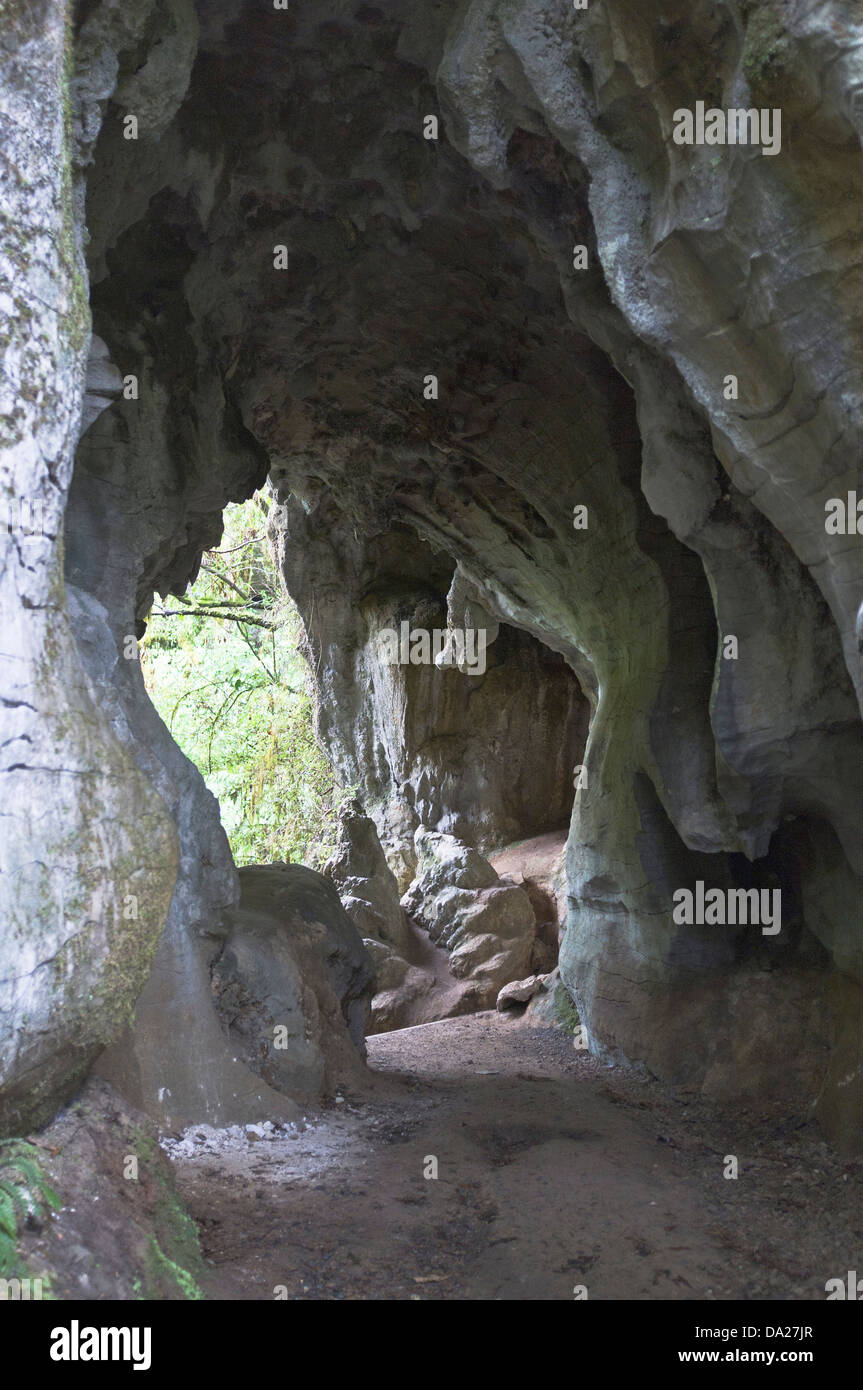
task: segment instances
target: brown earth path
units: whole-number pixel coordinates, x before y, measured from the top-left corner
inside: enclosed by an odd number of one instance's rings
[[[824,1299],[825,1280],[856,1267],[863,1250],[863,1189],[859,1164],[841,1162],[811,1129],[721,1114],[705,1106],[670,1098],[656,1085],[574,1051],[569,1035],[484,1012],[369,1038],[369,1064],[378,1076],[372,1097],[349,1097],[315,1116],[304,1133],[221,1148],[213,1139],[176,1163],[179,1185],[198,1222],[210,1267],[206,1293],[216,1299],[302,1299],[571,1300],[576,1286],[585,1285],[590,1299]],[[738,1180],[723,1179],[724,1154],[739,1158]],[[437,1159],[438,1178],[424,1178],[430,1155]]]

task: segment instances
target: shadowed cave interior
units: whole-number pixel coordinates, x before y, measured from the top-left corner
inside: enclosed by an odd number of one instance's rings
[[[4,610],[21,651],[4,662],[4,936],[0,991],[0,1134],[59,1136],[54,1185],[94,1183],[112,1211],[108,1126],[193,1213],[153,1232],[142,1209],[111,1248],[119,1273],[72,1267],[46,1230],[28,1251],[66,1297],[188,1295],[170,1263],[213,1297],[326,1297],[368,1297],[373,1275],[393,1296],[570,1298],[573,1282],[609,1298],[819,1298],[863,1231],[859,1178],[863,1108],[862,738],[857,613],[863,594],[860,538],[825,529],[825,505],[857,485],[862,451],[860,18],[850,6],[665,0],[415,6],[395,0],[272,9],[254,0],[91,0],[76,7],[67,87],[61,4],[47,0],[14,18],[0,61],[23,130],[12,147],[43,193],[10,195],[8,266],[23,323],[7,380],[39,379],[11,416],[17,493],[46,496],[46,532],[29,551],[4,535]],[[214,799],[149,702],[137,655],[154,595],[182,595],[221,534],[224,507],[272,488],[268,541],[281,583],[300,614],[320,744],[344,789],[337,849],[320,872],[296,863],[235,867]],[[399,1143],[418,1181],[445,1103],[465,1210],[409,1235],[439,1282],[401,1270],[398,1239],[356,1266],[299,1259],[290,1278],[218,1255],[221,1201],[238,1231],[257,1226],[249,1153],[272,1148],[269,1231],[287,1212],[291,1144],[319,1251],[356,1209],[333,1210],[340,1161],[388,1134],[377,1190],[400,1191]],[[671,1258],[657,1224],[632,1262],[626,1179],[613,1155],[640,1156],[688,1117],[713,1155],[751,1148],[764,1183],[732,1210],[722,1171],[661,1171],[656,1191],[700,1235],[699,1255]],[[698,101],[782,108],[782,153],[675,145],[671,113]],[[482,633],[480,665],[384,659],[382,633]],[[533,1161],[563,1188],[557,1265],[535,1243],[554,1218],[515,1170]],[[787,1170],[811,1175],[815,1157],[831,1177],[801,1228],[786,1200]],[[682,890],[764,915],[689,921],[677,907]],[[573,1264],[564,1251],[610,1204],[621,1228]],[[610,1165],[578,1190],[567,1179],[595,1139]],[[96,1157],[69,1138],[73,1105],[89,1116]],[[465,1177],[477,1155],[497,1175],[478,1196]],[[44,76],[41,104],[21,74],[36,53]],[[765,1250],[798,1240],[785,1273],[755,1248]],[[492,1262],[489,1241],[515,1242],[521,1255]],[[728,1263],[721,1222],[746,1246]]]

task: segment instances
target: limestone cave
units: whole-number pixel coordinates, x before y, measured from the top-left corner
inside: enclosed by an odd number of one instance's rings
[[[863,10],[855,0],[0,0],[0,773],[0,1204],[0,1293],[63,1302],[357,1300],[710,1302],[697,1318],[718,1327],[719,1306],[791,1304],[863,1297],[863,467]],[[156,709],[141,669],[155,602],[182,601],[222,539],[225,508],[265,493],[267,560],[297,620],[316,743],[339,792],[332,849],[316,866],[293,857],[237,865],[217,798]]]

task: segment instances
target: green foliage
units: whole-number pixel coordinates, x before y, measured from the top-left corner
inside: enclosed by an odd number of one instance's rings
[[[165,1254],[154,1234],[148,1243],[148,1281],[153,1291],[166,1287],[175,1291],[178,1297],[191,1301],[199,1301],[204,1299],[205,1295],[192,1274]]]
[[[14,1273],[17,1262],[18,1222],[20,1218],[42,1220],[48,1208],[56,1210],[61,1206],[60,1199],[47,1182],[40,1168],[38,1152],[34,1145],[19,1139],[0,1140],[0,1278]]]
[[[199,575],[184,596],[154,604],[142,650],[143,675],[152,700],[180,747],[197,766],[220,803],[223,823],[238,865],[286,860],[319,865],[335,846],[336,814],[341,796],[329,764],[314,737],[309,672],[297,648],[303,636],[300,616],[281,590],[265,534],[270,496],[260,493],[247,502],[227,507],[221,547],[204,554]]]
[[[132,1126],[132,1139],[135,1152],[141,1163],[149,1168],[150,1176],[159,1190],[153,1213],[154,1229],[148,1237],[143,1277],[136,1277],[131,1284],[136,1298],[145,1299],[180,1298],[195,1301],[205,1299],[197,1279],[203,1275],[204,1265],[197,1226],[170,1182],[165,1160],[161,1158],[153,1132],[141,1126]]]
[[[553,1004],[555,1018],[559,1024],[565,1031],[574,1034],[579,1025],[579,1014],[573,1001],[562,981],[558,980],[556,986]]]

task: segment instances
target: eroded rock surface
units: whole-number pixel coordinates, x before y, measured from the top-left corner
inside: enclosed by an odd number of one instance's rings
[[[537,922],[528,895],[514,884],[501,879],[485,858],[455,837],[420,828],[415,835],[418,874],[402,900],[405,910],[424,927],[432,941],[448,950],[450,970],[457,979],[471,981],[476,999],[475,1007],[484,1008],[494,1002],[501,987],[522,975],[534,956]]]
[[[97,353],[90,399],[98,406],[130,372],[139,386],[95,417],[80,445],[65,523],[67,575],[79,594],[70,627],[56,547],[78,428],[88,336],[81,284],[84,206],[63,192],[73,138],[63,122],[64,38],[60,0],[47,0],[3,25],[11,121],[21,121],[7,275],[26,309],[7,345],[4,384],[17,403],[3,475],[10,491],[48,498],[46,534],[30,553],[3,534],[5,849],[15,989],[3,1002],[3,1085],[44,1077],[46,1098],[71,1085],[66,1060],[95,958],[104,979],[118,947],[90,939],[51,1006],[38,980],[65,937],[56,908],[88,886],[70,921],[113,921],[124,896],[130,816],[149,837],[138,931],[145,962],[167,917],[159,968],[181,980],[176,1007],[218,1032],[202,1001],[210,965],[189,944],[238,902],[237,878],[205,788],[155,721],[120,639],[139,631],[153,592],[182,588],[219,532],[220,509],[271,476],[281,499],[272,541],[302,616],[320,697],[319,733],[345,783],[358,786],[402,892],[416,876],[415,832],[451,835],[483,853],[570,824],[562,972],[594,1051],[712,1094],[812,1107],[841,1142],[858,1143],[863,1113],[862,664],[855,630],[863,592],[861,538],[827,532],[824,503],[860,485],[863,450],[861,14],[852,0],[603,0],[577,12],[569,4],[480,0],[428,9],[400,0],[274,10],[250,0],[86,5],[76,32],[76,175],[87,165],[88,261]],[[674,144],[672,113],[697,102],[782,109],[782,151]],[[490,632],[486,671],[381,663],[377,637],[392,624],[455,628],[468,617]],[[720,888],[782,888],[780,934],[674,923],[672,894],[701,880]],[[213,1086],[230,1074],[229,1050],[214,1038]],[[34,884],[39,863],[57,865],[56,881]],[[196,1055],[175,1083],[195,1090]],[[425,114],[439,118],[439,139],[423,139]],[[139,140],[123,138],[128,113],[139,116]]]
[[[277,864],[240,869],[241,904],[229,913],[229,934],[211,972],[216,1008],[231,1043],[250,1069],[276,1091],[307,1104],[335,1091],[339,1083],[360,1074],[375,972],[358,932],[345,913],[335,889],[324,877],[301,865]]]
[[[0,723],[0,1133],[21,1133],[49,1118],[127,1021],[156,951],[177,874],[177,830],[162,799],[118,736],[87,675],[73,636],[62,576],[63,517],[80,423],[90,329],[80,210],[81,182],[67,86],[68,42],[64,5],[4,5],[0,33],[0,126],[4,151],[0,199]]]
[[[373,820],[365,815],[360,804],[355,801],[342,806],[339,813],[339,843],[335,853],[324,866],[324,873],[336,886],[345,910],[363,938],[368,938],[398,951],[406,948],[409,940],[408,926],[395,877],[388,865]]]

